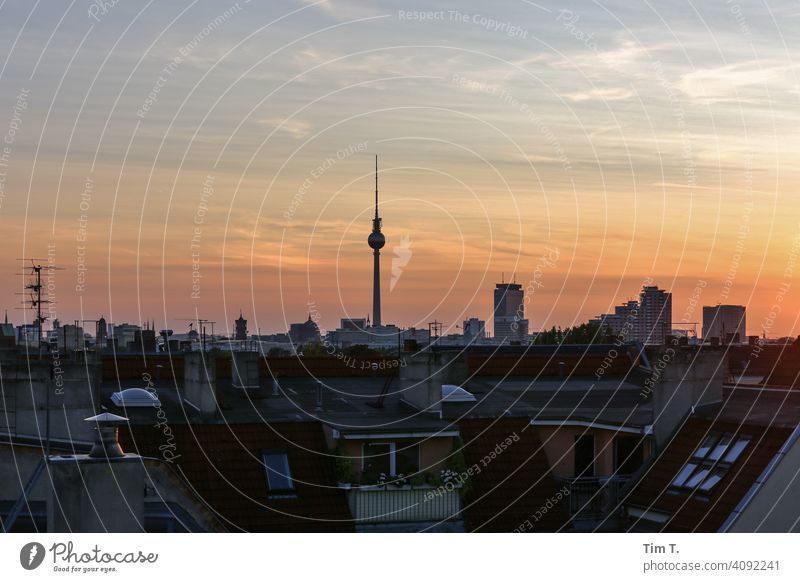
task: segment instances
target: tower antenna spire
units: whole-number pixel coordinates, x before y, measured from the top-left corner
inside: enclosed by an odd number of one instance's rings
[[[375,159],[375,215],[373,220],[372,231],[368,239],[368,244],[373,250],[374,261],[373,270],[373,310],[372,325],[380,327],[382,323],[381,314],[380,279],[380,250],[385,244],[385,237],[381,231],[382,222],[378,210],[378,157],[376,154]]]

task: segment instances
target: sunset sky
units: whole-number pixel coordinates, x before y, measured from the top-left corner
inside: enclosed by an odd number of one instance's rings
[[[342,316],[363,317],[371,310],[372,255],[366,241],[371,228],[374,155],[380,156],[381,212],[387,241],[382,261],[384,322],[423,327],[436,317],[451,334],[469,316],[491,319],[492,286],[504,276],[535,290],[526,312],[532,330],[578,324],[636,295],[647,277],[673,293],[673,322],[702,321],[701,305],[747,304],[748,333],[760,335],[771,310],[777,312],[767,336],[800,334],[800,106],[800,3],[793,1],[633,2],[307,2],[187,1],[115,2],[10,0],[0,3],[0,215],[4,236],[2,296],[14,323],[22,322],[18,257],[48,257],[48,244],[55,248],[57,316],[63,320],[105,318],[116,323],[150,320],[185,332],[184,318],[212,318],[224,334],[242,310],[252,332],[275,333],[313,313],[325,330],[335,327]],[[705,286],[694,313],[688,301],[698,283]]]

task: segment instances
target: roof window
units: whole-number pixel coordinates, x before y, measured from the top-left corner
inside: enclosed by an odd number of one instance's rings
[[[736,436],[732,433],[713,432],[708,434],[700,445],[693,453],[691,457],[676,475],[671,484],[670,488],[675,491],[699,491],[706,494],[711,493],[738,459],[751,440],[748,436]]]

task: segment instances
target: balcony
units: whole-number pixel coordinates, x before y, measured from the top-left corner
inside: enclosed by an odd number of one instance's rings
[[[461,506],[460,495],[460,486],[444,488],[427,485],[412,486],[408,485],[399,486],[389,485],[353,486],[343,485],[341,487],[346,490],[349,506],[357,526],[367,525],[424,522],[439,522],[460,519]]]
[[[566,487],[569,493],[567,497],[569,504],[569,514],[573,521],[584,520],[596,520],[619,516],[621,512],[620,503],[621,498],[620,493],[628,480],[628,476],[613,476],[609,477],[590,477],[567,479],[562,479],[561,484]]]

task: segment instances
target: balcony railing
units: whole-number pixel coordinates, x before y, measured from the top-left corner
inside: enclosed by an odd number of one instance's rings
[[[614,516],[620,513],[619,501],[621,492],[628,479],[628,476],[614,476],[610,477],[590,477],[567,479],[561,481],[568,488],[569,514],[574,519],[596,519]]]
[[[357,524],[374,524],[385,523],[442,521],[460,519],[461,506],[459,487],[450,488],[434,487],[429,485],[396,487],[392,485],[370,486],[355,486],[345,487],[351,512]]]

